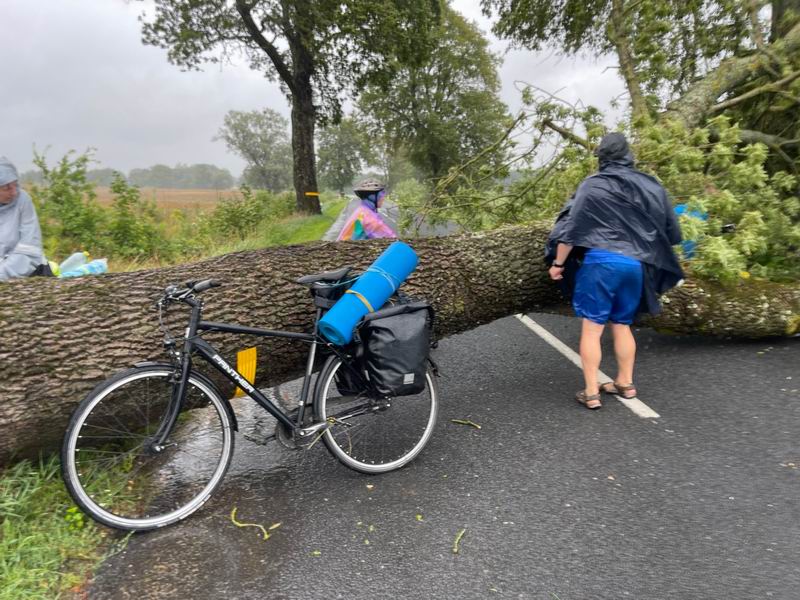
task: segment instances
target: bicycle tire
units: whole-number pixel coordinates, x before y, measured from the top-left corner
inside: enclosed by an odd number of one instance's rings
[[[166,526],[184,519],[199,509],[219,486],[230,464],[234,443],[232,419],[228,406],[214,386],[197,373],[190,373],[184,409],[160,452],[153,452],[148,441],[157,428],[170,401],[175,369],[169,365],[149,365],[124,371],[100,384],[82,401],[73,414],[64,437],[61,452],[62,474],[69,492],[76,504],[92,519],[109,527],[129,531],[145,531]]]
[[[338,396],[334,377],[343,362],[337,356],[331,356],[322,369],[315,389],[314,410],[318,420],[326,420],[344,414],[358,406],[370,408],[366,413],[335,423],[322,434],[324,443],[331,453],[347,467],[363,473],[374,474],[387,472],[401,468],[416,458],[430,440],[438,413],[438,390],[433,373],[429,367],[426,373],[426,386],[424,391],[414,396],[405,396],[386,400],[372,398],[364,394],[354,397]]]

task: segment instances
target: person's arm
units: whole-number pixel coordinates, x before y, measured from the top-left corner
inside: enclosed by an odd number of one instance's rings
[[[565,263],[569,255],[573,248],[573,246],[565,243],[558,243],[556,251],[556,257],[549,270],[550,279],[557,280],[563,279],[563,272]]]
[[[586,178],[578,187],[567,205],[569,212],[559,233],[559,242],[573,246],[578,245],[586,228],[589,199],[593,192],[593,187],[595,183],[591,178]],[[560,262],[557,258],[556,262]]]

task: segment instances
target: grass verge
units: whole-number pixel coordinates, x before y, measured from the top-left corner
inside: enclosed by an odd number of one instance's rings
[[[240,251],[254,250],[268,247],[304,243],[321,239],[349,202],[348,198],[337,198],[324,203],[321,215],[294,215],[275,221],[262,223],[258,228],[257,232],[244,239],[225,242],[207,248],[204,255],[178,261],[166,262],[155,259],[115,259],[109,262],[111,272],[127,272],[162,267],[204,259]]]
[[[229,243],[215,247],[210,250],[209,256],[216,256],[233,252],[258,249],[268,247],[296,244],[320,240],[349,202],[348,198],[328,202],[324,204],[320,215],[293,215],[283,219],[269,223],[263,223],[258,232],[243,240]]]
[[[59,461],[56,456],[36,462],[22,461],[0,473],[0,600],[49,600],[79,595],[84,583],[107,554],[112,542],[113,534],[109,530],[99,527],[81,513],[69,498],[61,478]]]

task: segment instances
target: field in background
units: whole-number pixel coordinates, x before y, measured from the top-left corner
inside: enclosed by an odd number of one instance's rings
[[[159,208],[166,213],[178,209],[182,209],[192,212],[196,212],[211,209],[222,200],[241,198],[241,193],[236,189],[225,190],[203,189],[139,188],[143,200],[154,200]],[[96,187],[98,202],[105,206],[111,205],[113,198],[109,187]]]
[[[349,198],[341,198],[334,194],[325,193],[322,199],[322,214],[312,216],[295,214],[276,220],[261,223],[257,230],[242,239],[231,239],[205,246],[202,254],[194,257],[184,257],[174,261],[163,261],[156,258],[136,259],[127,260],[118,258],[109,262],[109,272],[123,272],[162,267],[208,258],[234,252],[320,240],[349,202]],[[214,203],[205,206],[197,205],[193,208],[184,208],[182,212],[197,214],[201,211],[213,209]],[[166,208],[163,204],[159,208]],[[167,226],[168,230],[173,223]]]

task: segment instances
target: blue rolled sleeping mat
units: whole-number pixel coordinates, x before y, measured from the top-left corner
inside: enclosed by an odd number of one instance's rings
[[[354,328],[365,315],[379,309],[399,287],[402,282],[413,272],[418,263],[418,257],[412,248],[403,242],[397,241],[389,246],[357,280],[322,318],[319,323],[319,331],[323,336],[336,345],[344,346],[352,340]]]

